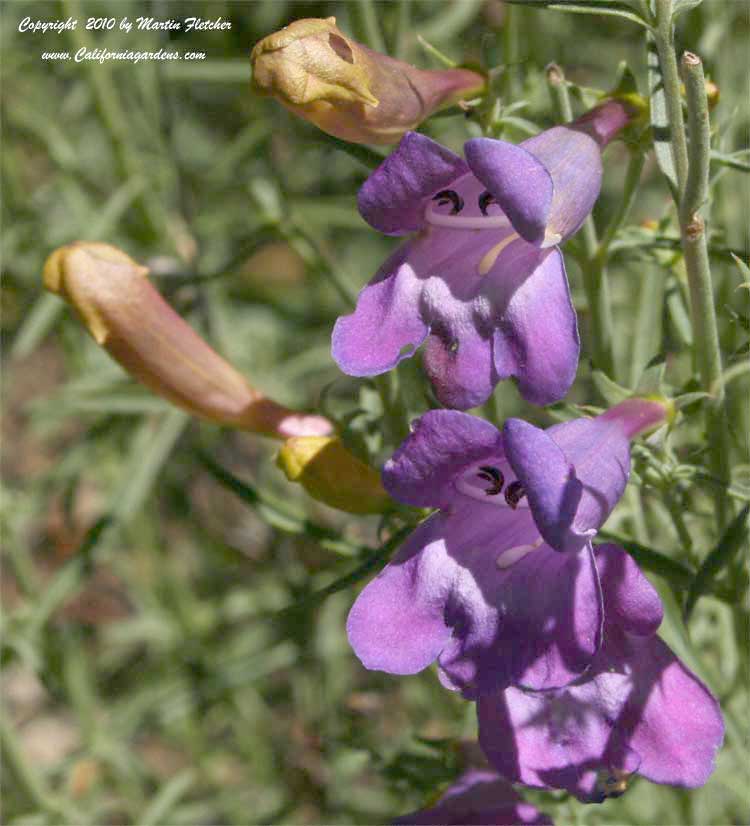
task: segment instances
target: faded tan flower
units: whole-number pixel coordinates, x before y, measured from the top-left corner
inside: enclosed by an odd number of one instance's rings
[[[374,51],[347,37],[336,25],[335,17],[324,19],[301,19],[262,40],[252,50],[253,85],[256,91],[274,97],[295,114],[310,121],[326,132],[344,140],[357,143],[388,144],[397,142],[405,132],[415,128],[436,110],[473,96],[483,89],[485,81],[481,74],[467,69],[422,70]]]
[[[321,416],[298,413],[275,402],[251,386],[241,374],[211,348],[167,303],[147,278],[148,271],[115,246],[103,243],[75,242],[55,250],[45,262],[43,275],[46,288],[66,300],[76,311],[92,336],[127,372],[154,392],[196,416],[218,423],[278,438],[302,435],[327,435],[333,431],[331,423]]]

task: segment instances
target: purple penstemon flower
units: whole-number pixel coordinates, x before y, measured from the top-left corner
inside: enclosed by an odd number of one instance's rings
[[[414,423],[413,431],[383,469],[383,485],[395,499],[413,506],[440,509],[417,527],[391,562],[360,594],[350,613],[347,628],[351,644],[364,666],[397,674],[414,674],[437,660],[443,684],[472,698],[516,684],[536,691],[561,687],[578,678],[590,665],[600,647],[603,617],[602,598],[591,540],[621,496],[629,476],[629,438],[664,421],[669,409],[659,401],[631,399],[592,419],[578,418],[543,430],[517,419],[507,420],[501,433],[487,421],[448,409],[429,411]]]
[[[360,294],[354,314],[339,318],[333,332],[332,353],[344,373],[369,377],[389,370],[425,342],[424,364],[438,398],[446,406],[465,409],[484,403],[499,380],[514,376],[525,399],[540,405],[562,399],[575,378],[580,340],[559,245],[578,230],[598,196],[602,175],[601,151],[628,121],[632,113],[624,102],[611,99],[570,124],[552,128],[518,145],[488,138],[470,139],[464,146],[466,161],[420,133],[407,133],[393,153],[372,173],[359,191],[358,206],[364,220],[383,233],[393,235],[417,234],[396,250]]]
[[[543,788],[566,789],[585,802],[597,802],[624,793],[634,773],[658,783],[689,787],[702,786],[711,774],[724,731],[718,703],[703,683],[686,668],[655,632],[662,620],[662,606],[657,594],[627,554],[614,545],[600,545],[594,551],[602,588],[605,613],[603,643],[588,672],[580,680],[560,689],[538,692],[511,687],[494,695],[482,696],[477,703],[481,744],[490,762],[510,781]]]

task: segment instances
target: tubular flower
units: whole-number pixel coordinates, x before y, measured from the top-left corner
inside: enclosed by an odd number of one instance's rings
[[[534,806],[523,801],[508,782],[494,771],[471,769],[463,773],[446,791],[433,806],[398,818],[392,822],[398,826],[432,826],[439,823],[448,826],[553,826],[551,819],[537,810]]]
[[[57,249],[47,258],[43,274],[45,287],[72,305],[93,337],[127,372],[154,392],[196,416],[212,421],[278,438],[306,435],[326,435],[332,432],[332,424],[322,416],[301,414],[280,405],[249,385],[243,376],[221,357],[172,309],[148,280],[148,269],[138,264],[119,248],[103,243],[75,242]]]
[[[396,251],[360,294],[354,314],[339,318],[333,331],[332,354],[344,373],[365,377],[387,371],[425,342],[424,364],[439,400],[446,406],[465,409],[484,403],[500,380],[515,376],[524,399],[540,405],[562,399],[574,380],[579,355],[579,337],[561,252],[556,246],[578,230],[599,195],[602,173],[601,150],[629,120],[631,109],[622,101],[610,100],[568,125],[552,128],[518,145],[487,138],[471,139],[464,146],[466,161],[423,135],[408,132],[394,152],[373,172],[359,191],[359,212],[371,226],[389,235],[419,233]]]
[[[603,644],[584,678],[566,687],[542,693],[511,687],[502,692],[482,697],[478,703],[480,742],[491,763],[510,781],[543,788],[566,789],[585,802],[596,802],[623,794],[635,772],[657,783],[691,787],[703,785],[713,770],[715,757],[723,739],[723,722],[716,699],[655,634],[662,618],[662,607],[657,594],[627,554],[614,545],[600,545],[594,552],[605,604]]]
[[[415,128],[435,111],[481,92],[485,82],[481,74],[465,69],[422,70],[374,51],[347,37],[335,24],[335,17],[324,19],[301,19],[262,40],[252,50],[253,85],[256,91],[273,96],[293,113],[312,122],[322,130],[339,138],[356,143],[388,144],[397,142],[405,132]]]
[[[422,415],[411,434],[383,468],[384,488],[397,500],[414,506],[440,509],[419,525],[380,575],[363,589],[350,612],[347,628],[350,642],[365,667],[397,674],[415,674],[437,659],[442,683],[471,699],[515,684],[534,691],[558,688],[571,683],[589,668],[600,647],[603,615],[601,589],[590,542],[621,496],[629,475],[629,438],[664,421],[669,410],[660,402],[633,398],[592,419],[577,419],[542,430],[515,418],[507,420],[501,433],[488,422],[457,411],[435,410]]]

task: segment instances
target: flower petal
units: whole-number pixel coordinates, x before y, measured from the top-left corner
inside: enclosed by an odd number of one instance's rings
[[[553,183],[553,193],[547,217],[546,228],[548,237],[556,237],[559,244],[578,230],[591,210],[599,194],[602,177],[601,150],[596,140],[584,131],[566,126],[556,126],[522,142],[519,147],[532,155],[548,172]]]
[[[510,781],[538,787],[566,789],[585,801],[601,801],[608,791],[600,785],[601,776],[638,773],[658,783],[692,787],[704,784],[714,767],[714,760],[723,738],[723,724],[718,704],[707,688],[653,632],[662,615],[659,597],[624,552],[615,546],[601,546],[595,550],[605,603],[604,642],[586,679],[562,689],[543,693],[522,691],[514,687],[493,696],[481,697],[478,704],[480,744],[493,766]]]
[[[508,782],[493,771],[469,769],[456,780],[440,798],[434,806],[397,818],[392,822],[398,826],[433,826],[437,824],[468,826],[475,824],[483,826],[552,826],[552,821],[534,807],[523,801]]]
[[[715,756],[723,742],[724,728],[719,705],[709,690],[675,655],[659,637],[639,638],[623,635],[617,646],[611,645],[610,668],[632,667],[632,685],[627,702],[617,721],[618,740],[641,757],[639,773],[654,782],[687,787],[702,786],[715,768]],[[617,760],[623,747],[616,742],[610,745],[610,760]],[[604,690],[612,678],[604,671],[597,680],[600,691]]]
[[[649,636],[655,634],[663,619],[663,607],[658,594],[651,584],[642,573],[633,559],[619,546],[612,544],[603,544],[595,547],[594,552],[601,583],[606,616],[610,622],[630,633],[640,636]]]
[[[572,528],[583,494],[583,487],[566,455],[545,432],[522,420],[510,419],[505,422],[503,430],[503,441],[510,464],[524,488],[535,522],[545,540],[556,550],[577,550],[585,545],[595,533],[592,529],[587,534],[573,533]]]
[[[657,636],[634,637],[615,627],[607,633],[607,639],[595,666],[596,674],[583,683],[554,692],[532,693],[511,688],[502,694],[481,698],[478,705],[480,742],[490,762],[510,781],[543,788],[563,788],[586,801],[600,801],[607,795],[596,781],[614,770],[628,774],[635,771],[657,783],[694,787],[704,784],[714,768],[715,755],[723,740],[723,723],[716,699]]]
[[[555,249],[549,252],[528,275],[524,277],[524,267],[510,267],[516,261],[499,259],[495,269],[488,277],[493,279],[498,289],[506,291],[507,302],[495,333],[494,350],[495,367],[500,378],[516,376],[520,393],[529,402],[539,405],[550,404],[564,397],[575,379],[580,349],[576,317],[569,291],[563,258],[559,250]]]
[[[489,422],[467,414],[449,410],[432,410],[424,414],[412,424],[412,432],[386,463],[383,470],[383,484],[387,491],[398,501],[418,507],[448,507],[457,495],[454,482],[464,468],[479,460],[502,457],[502,440],[499,431]]]
[[[419,311],[419,296],[423,285],[414,273],[408,261],[411,243],[405,243],[391,256],[368,285],[360,292],[355,312],[337,319],[332,336],[332,356],[344,373],[355,376],[367,376],[382,373],[394,367],[400,360],[413,354],[427,336],[428,327],[421,319]]]
[[[435,660],[449,639],[452,631],[445,621],[444,609],[458,564],[448,556],[441,540],[445,517],[439,513],[417,527],[397,555],[378,576],[363,589],[349,613],[347,629],[350,644],[365,667],[394,674],[413,674],[422,670]]]
[[[452,326],[452,330],[433,329],[423,354],[423,366],[430,380],[437,399],[445,406],[462,410],[473,408],[485,402],[492,393],[498,379],[493,360],[492,338],[483,338],[469,320]]]
[[[465,142],[464,151],[469,168],[493,196],[522,238],[535,245],[540,245],[544,240],[553,198],[553,179],[544,165],[526,147],[490,138],[475,138]]]
[[[401,235],[417,231],[424,225],[425,200],[469,170],[461,158],[428,137],[414,132],[407,132],[396,148],[367,179],[359,191],[358,206],[361,216],[374,228],[386,234]]]
[[[588,668],[601,643],[602,603],[598,579],[591,552],[587,549],[578,554],[560,555],[543,544],[507,568],[501,568],[503,556],[512,546],[533,548],[534,526],[523,522],[525,514],[511,512],[493,544],[472,552],[470,544],[459,552],[452,547],[452,534],[458,533],[453,523],[446,539],[448,550],[466,569],[478,591],[470,591],[466,578],[454,585],[447,608],[447,620],[454,628],[454,635],[438,659],[447,686],[461,690],[466,698],[473,699],[515,683],[530,689],[546,690],[569,684]]]
[[[629,443],[620,424],[615,420],[598,417],[593,419],[575,419],[543,431],[519,419],[507,419],[503,431],[503,439],[508,461],[524,486],[534,518],[543,537],[556,549],[562,551],[577,550],[589,542],[621,497],[627,482],[630,464]]]

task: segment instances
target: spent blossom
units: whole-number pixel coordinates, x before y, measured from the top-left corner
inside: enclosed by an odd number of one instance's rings
[[[465,409],[484,403],[500,380],[515,376],[521,393],[531,403],[546,404],[562,399],[574,380],[579,354],[579,337],[562,255],[557,246],[578,230],[598,196],[602,175],[601,151],[629,121],[632,109],[620,100],[609,100],[568,125],[554,127],[518,145],[488,138],[471,139],[464,145],[465,160],[423,135],[408,132],[391,155],[367,178],[357,197],[360,213],[371,226],[388,235],[417,234],[396,250],[360,294],[355,312],[337,320],[332,339],[332,354],[344,373],[365,377],[387,371],[426,342],[423,359],[438,399],[446,406]]]
[[[354,651],[366,667],[396,674],[414,674],[437,660],[441,681],[470,699],[514,685],[533,690],[557,689],[574,681],[589,668],[601,645],[603,614],[601,589],[591,541],[622,495],[629,476],[629,439],[664,422],[669,406],[656,400],[629,399],[595,418],[579,418],[542,430],[516,418],[507,420],[501,432],[484,420],[453,410],[428,411],[414,425],[412,433],[383,468],[384,488],[397,500],[413,506],[440,509],[417,527],[391,562],[359,595],[349,615],[347,629]]]
[[[471,70],[460,68],[424,70],[374,51],[348,37],[337,27],[335,17],[324,19],[300,19],[260,41],[252,50],[253,85],[256,91],[274,97],[293,113],[313,123],[324,131],[344,140],[357,143],[388,144],[397,142],[405,132],[415,128],[435,111],[481,92],[485,84],[483,76]]]
[[[542,692],[514,687],[478,699],[480,742],[490,762],[508,781],[548,789],[564,789],[586,802],[598,802],[624,794],[635,773],[657,783],[688,787],[702,786],[711,774],[724,731],[718,703],[708,689],[675,655],[655,633],[662,620],[662,606],[657,593],[625,552],[613,545],[598,545],[594,553],[603,594],[604,614],[603,644],[583,678],[565,687]]]
[[[43,273],[45,287],[71,304],[92,336],[127,372],[154,392],[198,417],[222,424],[279,438],[307,435],[329,435],[333,425],[323,416],[298,413],[275,402],[250,385],[240,373],[210,347],[167,303],[147,278],[148,270],[118,248],[106,243],[77,241],[58,248],[47,258]]]

